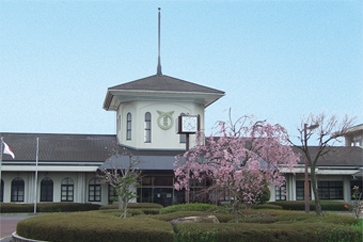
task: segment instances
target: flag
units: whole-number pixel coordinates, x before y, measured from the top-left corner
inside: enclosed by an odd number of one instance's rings
[[[6,154],[10,155],[14,160],[15,156],[13,152],[8,145],[4,142],[3,141],[4,147],[3,153]]]

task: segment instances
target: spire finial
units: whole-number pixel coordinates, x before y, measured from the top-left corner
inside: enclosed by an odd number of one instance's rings
[[[157,71],[157,75],[162,75],[161,67],[160,54],[160,15],[161,17],[160,12],[161,8],[159,6],[158,11],[159,9],[158,18],[158,62]]]

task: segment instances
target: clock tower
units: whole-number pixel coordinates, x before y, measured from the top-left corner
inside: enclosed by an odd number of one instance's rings
[[[147,77],[108,88],[104,102],[103,108],[108,111],[116,111],[117,130],[116,131],[118,142],[123,145],[136,149],[155,150],[185,150],[185,139],[183,140],[183,134],[178,134],[177,123],[181,124],[179,132],[184,133],[194,133],[198,130],[204,131],[204,112],[206,108],[224,95],[224,92],[211,88],[164,75],[156,75]],[[194,135],[191,135],[191,140],[190,145],[193,146]],[[191,114],[182,116],[182,114]]]

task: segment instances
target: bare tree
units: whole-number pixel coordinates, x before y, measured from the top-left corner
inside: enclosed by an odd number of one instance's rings
[[[131,190],[132,185],[137,188],[139,185],[139,183],[141,172],[137,166],[142,162],[138,159],[134,159],[131,153],[130,154],[126,148],[123,148],[120,154],[120,145],[115,142],[114,146],[109,149],[110,154],[112,154],[108,161],[109,161],[110,167],[100,169],[97,176],[100,181],[104,184],[109,183],[118,197],[118,208],[124,210],[123,214],[119,218],[126,218],[128,209],[128,205],[131,200],[137,197],[137,193]],[[129,156],[128,162],[121,162],[120,158],[124,156]],[[115,157],[115,161],[111,160],[113,155]]]
[[[327,116],[325,112],[322,112],[318,114],[311,114],[306,117],[302,115],[300,127],[297,127],[298,132],[297,139],[299,144],[294,144],[289,138],[289,142],[302,151],[306,158],[310,167],[311,171],[310,177],[315,198],[316,212],[318,217],[323,215],[317,188],[316,167],[318,163],[323,157],[337,150],[336,149],[335,144],[342,141],[340,137],[344,136],[346,130],[352,127],[356,118],[350,118],[346,114],[340,122],[339,118],[335,115]],[[317,151],[313,153],[309,150],[308,142],[315,138],[318,142]]]

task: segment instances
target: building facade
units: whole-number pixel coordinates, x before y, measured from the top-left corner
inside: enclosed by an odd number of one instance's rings
[[[142,172],[141,187],[137,189],[138,197],[134,202],[155,202],[165,206],[186,202],[186,191],[176,191],[173,186],[174,182],[173,164],[176,156],[185,153],[186,137],[176,133],[178,115],[199,115],[201,123],[200,128],[204,131],[205,109],[224,95],[224,92],[164,75],[156,75],[108,88],[103,106],[104,110],[116,112],[116,135],[47,134],[25,133],[4,133],[0,134],[16,155],[14,160],[7,154],[2,154],[0,202],[33,203],[35,198],[37,202],[65,202],[92,203],[104,205],[111,203],[114,193],[107,184],[101,184],[97,179],[96,173],[98,169],[109,168],[116,162],[116,157],[107,152],[117,142],[135,159],[142,161],[138,167]],[[350,202],[353,185],[362,186],[363,150],[361,146],[335,147],[334,151],[320,160],[317,169],[318,186],[320,199],[335,200]],[[288,200],[304,200],[304,156],[302,155],[298,166],[292,171],[286,171],[286,185],[281,188],[271,187],[271,201]],[[190,201],[209,202],[217,203],[231,200],[228,194],[212,195],[208,197],[199,195],[198,191],[209,185],[205,182],[191,181]],[[35,163],[37,145],[36,138],[39,138],[38,167]],[[120,157],[119,164],[127,164],[129,156]],[[311,152],[317,152],[317,147],[310,147]],[[195,142],[195,137],[191,136],[191,147]],[[34,173],[38,170],[37,182]],[[311,191],[311,200],[315,199]],[[350,139],[346,144],[351,144]]]

